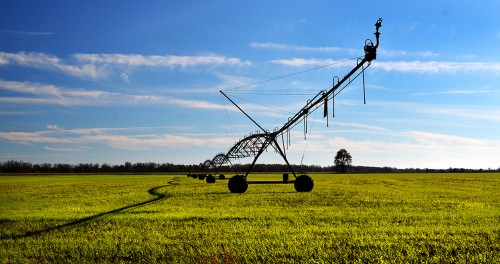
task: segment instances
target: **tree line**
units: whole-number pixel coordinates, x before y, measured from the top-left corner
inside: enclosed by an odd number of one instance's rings
[[[136,163],[126,162],[123,164],[114,165],[105,163],[101,164],[95,163],[66,164],[60,163],[53,164],[49,163],[33,164],[28,162],[12,160],[0,163],[0,173],[77,173],[96,173],[94,174],[103,173],[183,173],[197,172],[199,165],[190,165],[167,163],[140,162]],[[479,169],[479,170],[460,168],[436,169],[425,169],[413,168],[401,169],[389,167],[353,166],[349,165],[347,172],[352,173],[389,173],[404,172],[408,173],[457,172],[500,172],[500,168],[493,170],[489,169],[487,170]],[[293,169],[298,173],[345,173],[342,168],[335,166],[303,165],[292,165]],[[261,172],[288,173],[289,170],[286,164],[255,164],[251,172]],[[234,164],[234,169],[240,173],[246,171],[250,164]],[[223,166],[219,171],[229,172],[234,171],[228,166]]]
[[[167,163],[140,162],[136,163],[126,162],[123,164],[113,165],[105,163],[101,164],[95,163],[66,164],[60,163],[53,164],[49,163],[33,164],[28,162],[12,160],[0,163],[0,173],[182,173],[199,172],[200,165],[190,165]],[[286,172],[289,170],[286,164],[255,164],[252,170],[254,172]],[[334,169],[331,167],[324,167],[313,165],[302,165],[304,166],[293,165],[294,170],[298,171],[317,172],[325,172]],[[242,172],[247,170],[250,164],[234,164],[234,170]],[[228,172],[233,170],[230,166],[222,166],[220,171]]]
[[[66,164],[62,163],[51,164],[51,163],[34,164],[27,162],[13,160],[0,163],[0,173],[159,173],[182,172],[189,172],[195,165],[180,165],[169,163],[155,163],[151,162],[141,163],[136,163],[126,162],[123,164],[114,165],[106,163],[101,164],[95,163]]]

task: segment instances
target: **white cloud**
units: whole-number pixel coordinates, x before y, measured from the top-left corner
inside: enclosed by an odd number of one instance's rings
[[[179,147],[183,148],[194,147],[200,147],[208,145],[214,146],[215,144],[220,145],[217,139],[204,139],[191,136],[175,135],[149,135],[145,136],[141,135],[128,135],[98,134],[96,135],[87,135],[82,137],[81,140],[91,143],[103,143],[117,149],[135,150],[156,149],[160,147],[170,148]]]
[[[422,57],[428,58],[431,57],[437,57],[441,54],[430,51],[422,51],[417,53],[417,56]]]
[[[58,130],[59,128],[57,124],[50,124],[46,126],[48,129],[53,130]]]
[[[46,85],[37,83],[6,81],[0,80],[0,89],[12,91],[19,94],[17,97],[1,97],[0,100],[5,103],[15,103],[38,104],[78,105],[84,105],[101,104],[104,99],[118,96],[118,94],[104,91],[94,90],[74,90],[61,88],[53,85]],[[21,94],[35,95],[40,97],[33,97],[31,96],[25,97]]]
[[[91,128],[89,129],[78,129],[66,130],[62,129],[32,132],[0,132],[0,140],[12,143],[25,144],[50,144],[51,146],[42,147],[49,150],[66,152],[75,151],[82,151],[88,149],[90,144],[104,144],[116,149],[133,150],[139,150],[158,149],[159,147],[172,148],[182,148],[212,146],[218,146],[225,150],[233,141],[227,138],[216,135],[192,134],[145,134],[139,133],[143,130],[148,130],[151,128]]]
[[[14,92],[18,93],[37,94],[49,94],[51,95],[60,96],[61,90],[58,88],[52,85],[45,85],[35,84],[27,82],[22,82],[6,81],[0,80],[0,89],[8,90]]]
[[[407,72],[428,73],[444,73],[467,72],[496,72],[500,71],[500,63],[496,62],[459,62],[437,61],[378,61],[375,63],[373,63],[373,67],[387,71]]]
[[[371,67],[387,71],[423,73],[445,73],[468,72],[491,72],[497,74],[500,72],[500,62],[461,62],[439,61],[374,61]],[[337,67],[344,67],[353,64],[345,61],[337,61],[329,59],[299,58],[293,58],[291,59],[273,60],[272,62],[277,64],[295,67],[312,66],[319,66],[333,64]]]
[[[54,56],[49,55],[44,53],[38,53],[34,52],[28,53],[22,52],[14,53],[0,52],[0,58],[4,61],[15,63],[22,65],[31,65],[35,66],[46,65],[56,65],[60,63],[60,59]]]
[[[46,85],[37,83],[5,81],[0,80],[0,90],[9,90],[17,93],[20,95],[8,97],[0,97],[0,102],[7,104],[40,104],[70,106],[104,106],[117,105],[128,106],[143,105],[144,103],[179,107],[189,109],[214,110],[227,110],[236,112],[240,111],[229,103],[225,104],[215,103],[203,100],[185,99],[168,96],[144,94],[131,94],[115,93],[99,90],[78,90],[62,88],[52,85]],[[276,112],[269,108],[261,105],[240,103],[240,107],[253,113],[275,116]],[[240,82],[229,77],[230,81]]]
[[[129,81],[129,75],[127,71],[125,71],[120,74],[120,78],[127,83],[131,83]]]
[[[375,128],[371,131],[368,126],[368,132],[364,129],[360,131],[350,130],[343,136],[338,136],[341,131],[325,130],[313,137],[308,137],[308,141],[304,141],[302,133],[297,133],[292,141],[292,149],[287,151],[291,156],[300,154],[301,156],[305,148],[307,152],[305,160],[307,164],[331,164],[335,151],[341,148],[345,148],[352,154],[355,165],[379,166],[388,166],[402,168],[438,168],[445,169],[449,167],[462,168],[496,168],[500,165],[498,161],[498,154],[500,150],[500,141],[474,138],[415,130],[409,131],[399,131]],[[358,138],[361,133],[363,139]],[[374,133],[376,136],[371,137]],[[291,157],[288,159],[295,160]]]
[[[336,47],[313,47],[309,46],[291,45],[275,43],[265,42],[266,43],[258,42],[253,42],[249,44],[253,48],[267,49],[282,50],[288,50],[306,52],[311,52],[334,53],[340,53],[338,52],[353,54],[359,53],[360,51],[353,49],[344,48]]]
[[[195,100],[190,100],[180,99],[168,97],[163,97],[162,99],[163,103],[167,104],[176,105],[185,108],[205,109],[208,110],[216,110],[225,109],[219,104],[217,104],[205,101]]]
[[[414,130],[406,131],[399,131],[362,124],[350,123],[337,123],[338,126],[359,128],[361,130],[351,130],[343,136],[338,136],[341,131],[326,129],[320,133],[308,134],[308,140],[304,142],[302,131],[292,131],[292,145],[287,148],[288,159],[293,163],[299,162],[306,151],[305,164],[314,164],[331,165],[335,151],[341,148],[345,148],[353,155],[355,165],[382,166],[390,166],[402,168],[412,167],[425,168],[446,168],[450,167],[479,168],[497,167],[500,142],[496,141],[439,133]],[[228,150],[235,141],[223,135],[211,134],[196,134],[180,133],[166,134],[152,128],[87,128],[66,130],[57,127],[46,131],[26,132],[0,132],[0,140],[12,143],[38,145],[47,150],[62,152],[71,152],[92,150],[94,144],[103,144],[115,149],[124,150],[154,150],[159,148],[170,149],[186,149],[210,146],[223,151]],[[273,155],[274,161],[281,162],[278,155]],[[356,135],[361,135],[363,139],[356,139]],[[373,134],[377,135],[372,137],[366,136]],[[265,158],[260,162],[266,162]]]
[[[0,65],[15,64],[20,65],[25,67],[42,68],[46,69],[57,70],[66,74],[74,76],[81,77],[96,79],[106,76],[105,71],[94,66],[89,64],[79,65],[68,65],[63,63],[62,60],[55,56],[42,53],[38,53],[34,52],[28,53],[22,52],[14,53],[0,52]]]
[[[88,148],[73,148],[55,147],[48,147],[49,146],[45,147],[45,149],[53,151],[62,152],[81,152],[85,150],[88,150]]]
[[[180,67],[182,68],[200,66],[206,66],[210,67],[227,65],[232,66],[246,66],[251,65],[250,61],[237,58],[214,55],[188,56],[182,56],[168,55],[164,56],[156,55],[147,56],[136,54],[77,54],[73,55],[77,62],[76,64],[70,64],[53,55],[42,53],[30,52],[32,53],[20,52],[16,53],[0,52],[0,65],[5,66],[11,64],[19,65],[25,67],[29,67],[54,70],[73,76],[84,78],[98,79],[108,76],[110,70],[114,70],[118,67],[158,67],[173,68]],[[128,76],[122,74],[122,78],[128,81]]]
[[[52,143],[69,144],[74,143],[74,139],[61,137],[48,136],[47,133],[42,131],[43,132],[0,132],[0,140],[10,142],[23,144],[40,143]]]
[[[457,146],[466,147],[475,146],[482,147],[487,146],[487,143],[482,140],[478,139],[452,135],[446,134],[433,133],[422,131],[409,131],[402,133],[402,137],[403,136],[410,138],[414,141],[420,144],[431,146],[431,145],[446,146]]]
[[[323,59],[312,59],[298,58],[294,58],[292,59],[288,59],[274,60],[270,61],[273,63],[287,66],[298,67],[311,66],[309,67],[317,66],[321,66],[330,65],[331,67],[335,66],[336,67],[344,67],[348,66],[353,65],[352,61],[341,60]]]
[[[429,51],[417,51],[415,52],[403,50],[388,50],[383,48],[379,48],[377,51],[379,57],[387,58],[391,58],[398,57],[398,58],[405,57],[411,57],[426,58],[439,57],[440,55],[441,54],[435,52]]]
[[[0,80],[0,89],[9,90],[21,94],[16,97],[0,97],[0,102],[15,104],[49,104],[69,106],[86,105],[99,105],[103,106],[112,105],[137,105],[145,102],[150,103],[175,106],[186,108],[212,110],[225,109],[222,105],[200,100],[189,100],[176,98],[168,96],[146,95],[135,95],[118,93],[114,93],[98,90],[75,90],[62,88],[52,85],[46,85],[35,83],[6,81]],[[31,97],[36,94],[39,97]],[[28,96],[21,95],[26,93]]]
[[[482,120],[487,121],[500,122],[500,107],[496,106],[478,106],[470,105],[472,106],[462,105],[437,105],[420,103],[408,102],[382,101],[370,101],[370,104],[380,109],[398,109],[399,112],[422,115],[423,114],[435,116],[441,116],[445,118],[444,120],[449,120],[449,117],[459,118],[463,121],[471,120],[480,121]]]
[[[266,42],[250,42],[250,47],[254,48],[265,49],[289,51],[312,52],[329,53],[340,53],[344,54],[357,55],[361,56],[363,53],[363,49],[344,48],[328,46],[324,47],[317,47],[305,46],[282,44],[278,43]],[[404,57],[427,58],[437,57],[441,55],[435,52],[429,51],[417,51],[395,50],[389,50],[382,48],[378,48],[378,54],[384,58],[397,57]]]
[[[250,42],[250,46],[254,48],[270,49],[274,49],[283,50],[289,49],[289,45],[275,43],[265,42],[267,43],[256,42],[252,42],[251,44]]]
[[[241,59],[216,55],[188,56],[165,55],[165,56],[156,55],[146,56],[138,54],[75,54],[74,57],[81,62],[87,62],[92,64],[96,64],[119,65],[131,67],[165,67],[170,68],[181,67],[183,68],[204,65],[209,66],[219,66],[223,65],[240,66],[246,66],[252,64],[248,61],[242,61]]]
[[[447,91],[429,92],[414,93],[411,95],[434,95],[453,94],[462,95],[475,94],[479,94],[496,93],[500,93],[500,91],[490,90],[486,89],[484,90],[451,90]]]
[[[199,87],[187,88],[186,87],[180,88],[174,88],[170,87],[166,88],[169,92],[179,94],[187,94],[208,93],[219,93],[219,91],[228,91],[245,87],[249,89],[256,86],[254,85],[255,81],[249,78],[241,76],[232,75],[217,73],[214,75],[222,82],[218,84],[213,86],[208,86],[204,85]]]

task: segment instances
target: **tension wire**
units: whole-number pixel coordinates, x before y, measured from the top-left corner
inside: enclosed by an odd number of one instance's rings
[[[277,77],[272,78],[265,80],[239,86],[227,89],[226,91],[229,91],[242,88],[251,86],[268,82],[288,77],[316,70],[338,64],[342,63],[356,59],[360,58],[359,57],[355,57],[353,58],[347,59],[340,61],[338,61],[328,64],[312,68],[297,72]]]
[[[226,129],[228,129],[231,135],[231,137],[234,141],[234,135],[232,129],[232,128],[229,117],[226,105],[224,102],[224,99],[222,95],[220,95],[221,103],[223,107],[224,111],[224,120],[226,125]]]

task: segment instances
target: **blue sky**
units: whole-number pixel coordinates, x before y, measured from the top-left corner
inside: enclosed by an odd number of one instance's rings
[[[404,168],[445,168],[454,167],[494,169],[500,167],[500,35],[500,1],[336,1],[216,1],[0,1],[0,161],[19,160],[35,163],[101,163],[146,162],[196,164],[228,150],[238,139],[259,129],[220,95],[219,89],[225,92],[267,130],[279,127],[319,91],[331,87],[333,77],[347,74],[362,54],[366,38],[374,39],[374,24],[379,17],[383,18],[378,56],[365,73],[367,104],[363,104],[362,80],[356,80],[335,99],[335,117],[327,127],[321,113],[311,114],[308,121],[309,132],[305,141],[301,125],[295,127],[287,154],[292,164],[332,165],[336,151],[343,147],[351,153],[354,165],[385,166]],[[264,163],[283,163],[278,155],[269,150],[258,161]],[[331,64],[331,66],[263,83],[259,82]]]

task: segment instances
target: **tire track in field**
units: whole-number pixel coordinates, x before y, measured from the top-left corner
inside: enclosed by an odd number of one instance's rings
[[[166,185],[157,186],[150,189],[146,192],[156,197],[153,199],[138,203],[126,206],[116,209],[80,219],[63,224],[35,231],[30,231],[20,235],[2,236],[1,239],[16,239],[36,236],[53,231],[59,230],[72,227],[92,221],[106,216],[120,213],[126,210],[143,206],[157,202],[163,199],[173,196],[166,193],[159,193],[158,190],[162,188],[176,186],[178,184],[180,177],[174,177],[172,180],[168,181]]]

